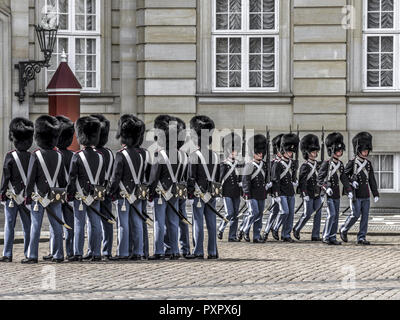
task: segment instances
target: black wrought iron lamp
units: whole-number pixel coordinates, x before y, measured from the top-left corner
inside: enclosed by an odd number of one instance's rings
[[[21,105],[24,101],[26,92],[25,92],[27,84],[36,77],[36,74],[40,72],[42,68],[50,66],[49,62],[53,53],[54,47],[56,42],[58,29],[58,25],[51,23],[43,23],[43,20],[42,23],[35,26],[35,31],[37,36],[41,51],[44,55],[44,60],[40,61],[28,60],[30,61],[22,61],[15,65],[15,68],[19,70],[19,91],[14,94],[19,98],[19,102]]]

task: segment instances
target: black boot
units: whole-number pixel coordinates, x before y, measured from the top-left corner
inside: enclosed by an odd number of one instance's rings
[[[218,239],[221,240],[223,239],[223,232],[219,231],[218,234]]]
[[[300,240],[300,232],[295,230],[297,229],[295,228],[293,228],[293,236],[298,240]]]
[[[343,242],[347,243],[348,241],[347,232],[345,232],[341,230],[340,231],[340,236],[343,241]]]
[[[82,260],[82,256],[78,255],[75,255],[71,257],[68,259],[68,262],[81,262]]]
[[[24,259],[20,262],[23,264],[36,264],[38,263],[38,259],[35,259],[28,258]]]
[[[360,240],[358,240],[357,243],[357,245],[370,245],[370,242],[364,239]]]
[[[244,235],[244,239],[246,242],[250,242],[250,238],[248,234],[246,234]]]
[[[279,241],[279,235],[278,231],[272,230],[272,235],[275,240]]]
[[[165,255],[157,254],[152,255],[154,256],[149,256],[148,260],[165,260]]]
[[[93,255],[91,254],[87,254],[83,256],[82,259],[82,260],[89,261],[90,260],[91,261],[93,257]]]
[[[41,258],[45,261],[51,261],[53,259],[53,255],[51,254],[46,255],[48,256],[44,256]]]
[[[0,258],[0,262],[3,262],[8,263],[12,262],[12,257],[8,257],[4,256]]]
[[[240,242],[242,240],[244,235],[243,231],[240,231],[237,238]]]

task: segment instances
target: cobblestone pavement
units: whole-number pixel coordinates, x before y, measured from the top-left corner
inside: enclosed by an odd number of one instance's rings
[[[55,264],[44,262],[28,266],[20,264],[22,244],[16,244],[14,262],[10,264],[0,264],[0,299],[219,299],[223,300],[242,299],[400,299],[400,237],[392,236],[368,236],[373,245],[366,247],[354,246],[354,236],[349,237],[350,243],[340,246],[329,246],[308,241],[310,234],[301,234],[304,240],[291,244],[269,240],[266,244],[240,243],[229,243],[225,240],[218,241],[220,260],[189,261],[185,260],[156,262],[152,261],[128,262],[69,263]],[[47,253],[48,243],[40,243],[40,256]]]

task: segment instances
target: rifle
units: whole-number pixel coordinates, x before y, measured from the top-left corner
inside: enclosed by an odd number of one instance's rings
[[[179,218],[181,220],[185,223],[188,224],[192,225],[188,219],[183,215],[183,213],[176,209],[174,205],[168,200],[166,198],[166,193],[161,187],[159,190],[160,192],[167,204],[174,212]]]
[[[353,172],[352,179],[353,181],[357,181],[357,176],[356,172],[357,168],[356,160],[358,152],[358,142],[357,142],[354,159]],[[355,186],[351,186],[353,191],[353,199],[351,200],[350,201],[354,202],[353,203],[357,200],[356,195],[356,188],[353,187]],[[351,207],[351,203],[344,211],[342,214],[346,213]]]
[[[267,141],[266,158],[268,171],[267,172],[267,183],[270,183],[271,181],[271,167],[270,150],[270,133],[269,128],[270,127],[266,126],[266,137]]]
[[[246,153],[246,131],[245,126],[243,126],[242,133],[242,137],[243,141],[242,142],[242,155],[243,161],[245,161]]]
[[[94,207],[90,205],[87,205],[87,207],[93,210],[93,212],[99,216],[107,222],[111,224],[115,224],[115,221],[111,220],[98,210]],[[80,199],[79,198],[81,197],[78,194],[78,197],[76,197],[77,200],[82,200],[83,202],[86,198],[86,196],[84,196]],[[66,207],[73,212],[73,208],[67,203],[66,202],[65,207]]]
[[[325,156],[325,134],[324,127],[322,127],[321,144],[321,164],[323,163]]]
[[[328,162],[328,171],[327,175],[325,179],[325,184],[326,186],[330,179],[330,167],[334,154],[334,148],[332,148],[331,156]],[[313,212],[313,214],[317,212],[322,209],[322,208],[324,205],[325,199],[324,199],[321,204],[319,208],[317,210]],[[321,187],[321,191],[322,193],[322,189]]]

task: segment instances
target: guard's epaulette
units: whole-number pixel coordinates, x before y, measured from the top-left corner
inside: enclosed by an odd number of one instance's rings
[[[83,151],[84,150],[79,150],[74,153],[75,154],[77,154]]]
[[[11,154],[17,150],[15,149],[10,151],[9,150],[8,154]]]
[[[116,152],[121,152],[125,150],[125,148],[121,148],[121,149]]]
[[[40,150],[40,148],[35,149],[33,152],[32,150],[32,154],[33,154]]]

